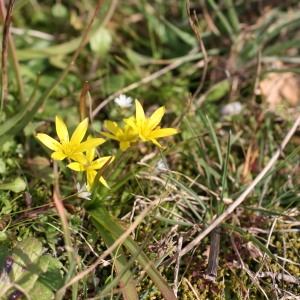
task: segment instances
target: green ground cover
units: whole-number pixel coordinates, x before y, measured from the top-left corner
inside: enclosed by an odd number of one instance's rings
[[[17,0],[0,2],[2,32],[0,138],[0,299],[222,299],[297,299],[300,295],[299,223],[300,185],[299,151],[300,47],[300,13],[298,0],[281,3],[270,1],[201,0],[197,1],[96,0],[54,1]]]

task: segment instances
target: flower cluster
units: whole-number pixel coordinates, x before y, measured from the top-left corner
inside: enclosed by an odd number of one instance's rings
[[[37,139],[47,147],[53,151],[51,158],[55,160],[63,160],[67,158],[69,161],[68,167],[74,171],[85,172],[87,181],[86,188],[88,193],[91,189],[95,179],[99,170],[110,163],[115,158],[112,156],[107,156],[98,158],[95,154],[97,147],[106,141],[102,138],[94,138],[90,135],[84,142],[83,140],[86,134],[88,127],[88,117],[79,124],[70,138],[67,127],[60,117],[56,116],[55,122],[58,141],[46,134],[40,133],[37,134]],[[138,100],[135,100],[136,108],[136,115],[123,120],[125,124],[122,129],[116,122],[107,120],[103,123],[109,132],[100,132],[104,136],[119,141],[121,150],[124,151],[130,147],[132,143],[139,141],[150,141],[159,147],[163,148],[156,139],[162,137],[173,135],[179,132],[176,128],[160,128],[159,124],[165,112],[165,107],[161,107],[154,112],[149,118],[146,118],[143,108]],[[108,188],[108,184],[102,176],[98,179],[104,186]],[[118,99],[118,101],[123,103],[125,108],[124,100],[128,101],[127,106],[132,102],[127,99]],[[79,189],[81,194],[84,190]]]
[[[125,124],[123,128],[119,127],[116,122],[109,121],[105,121],[104,125],[110,133],[104,132],[100,132],[104,136],[116,140],[120,142],[120,149],[124,151],[129,148],[131,143],[137,142],[139,140],[143,142],[150,141],[159,147],[163,148],[161,144],[156,140],[157,138],[164,137],[176,134],[180,131],[174,128],[160,128],[159,124],[165,112],[165,106],[161,107],[158,109],[148,118],[145,117],[144,109],[138,100],[135,100],[136,110],[136,115],[131,117],[123,120]]]
[[[87,190],[89,191],[92,186],[98,170],[102,168],[106,163],[110,162],[113,158],[112,156],[108,156],[100,158],[94,160],[96,147],[104,143],[106,141],[102,138],[92,138],[90,135],[85,142],[81,142],[86,134],[88,127],[88,117],[78,125],[70,139],[67,127],[63,121],[58,115],[55,121],[57,135],[59,139],[59,142],[46,134],[40,133],[37,134],[37,139],[50,149],[54,151],[51,156],[52,159],[57,160],[62,160],[66,158],[73,161],[68,164],[69,168],[76,171],[85,171],[87,180]],[[103,185],[108,186],[104,178],[101,176],[99,180]]]

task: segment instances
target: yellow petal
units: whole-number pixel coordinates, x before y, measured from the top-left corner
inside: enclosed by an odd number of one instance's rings
[[[72,154],[70,157],[71,159],[84,165],[88,165],[89,163],[89,161],[87,157],[82,153],[74,153],[76,154]]]
[[[89,150],[98,146],[104,143],[105,141],[105,139],[101,138],[92,138],[80,144],[76,147],[76,150],[74,150],[76,153],[81,152],[89,151]]]
[[[36,135],[37,139],[47,147],[52,150],[55,151],[57,151],[61,149],[61,144],[57,141],[48,135],[47,134],[39,133],[38,132],[37,137]]]
[[[56,127],[56,131],[59,138],[60,142],[69,142],[69,137],[68,130],[65,124],[62,119],[58,116],[56,116],[56,122],[55,120]]]
[[[136,98],[135,102],[136,106],[136,119],[137,123],[138,123],[145,119],[145,116],[143,108],[139,101]]]
[[[86,151],[86,157],[89,162],[92,162],[95,156],[95,152],[96,148],[92,148],[88,151]]]
[[[66,158],[66,156],[64,152],[62,151],[56,151],[58,152],[54,152],[51,154],[51,158],[55,160],[62,160]]]
[[[163,128],[161,129],[153,130],[149,136],[152,138],[156,138],[168,136],[173,135],[179,133],[179,131],[177,129],[173,128]]]
[[[165,108],[166,107],[162,106],[154,112],[148,120],[148,122],[147,127],[152,130],[156,128],[161,121],[162,118],[165,112]]]
[[[99,180],[106,188],[110,189],[107,183],[103,177],[101,176]]]
[[[96,149],[97,148],[93,147],[91,148],[87,151],[86,152],[86,159],[90,162],[92,162],[95,156],[95,153]],[[93,139],[93,138],[90,134],[87,139],[87,141],[89,141]]]
[[[80,144],[80,143],[84,137],[86,133],[88,126],[88,118],[85,118],[76,128],[71,138],[71,141],[69,141],[73,144]]]
[[[89,167],[95,170],[100,169],[101,169],[110,158],[112,160],[110,161],[111,163],[114,157],[110,156],[105,156],[107,157],[102,157],[93,161],[91,167]]]
[[[158,142],[158,141],[154,139],[151,139],[152,143],[153,143],[160,148],[165,148],[159,143]]]
[[[101,132],[99,133],[106,137],[111,139],[118,140],[119,142],[119,138],[113,135],[106,132]]]
[[[92,187],[94,180],[97,174],[98,173],[94,170],[88,170],[86,174],[87,178],[88,188],[89,189]]]
[[[115,135],[117,135],[117,134],[120,129],[116,122],[112,122],[112,121],[107,120],[103,122],[105,123],[104,124],[107,129],[107,130]]]
[[[71,163],[66,166],[75,171],[76,171],[80,172],[81,170],[81,172],[86,170],[85,166],[80,163],[77,162],[73,162]]]
[[[130,146],[130,142],[125,141],[127,142],[121,141],[120,144],[120,148],[122,152],[123,150],[123,152],[127,150]]]
[[[134,117],[130,117],[130,118],[123,119],[124,123],[130,127],[135,131],[137,131],[136,119]]]

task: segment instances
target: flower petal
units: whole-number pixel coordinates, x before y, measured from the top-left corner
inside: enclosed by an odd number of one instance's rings
[[[136,98],[135,102],[136,106],[136,119],[137,123],[142,122],[140,121],[145,120],[145,115],[144,110],[142,106],[138,100]]]
[[[115,135],[117,135],[120,129],[116,122],[111,121],[107,120],[103,122],[105,123],[104,124],[108,131],[114,134]]]
[[[73,144],[80,144],[86,133],[88,126],[88,118],[85,118],[76,128],[71,138],[71,141],[69,141]]]
[[[89,163],[89,161],[87,157],[82,153],[74,153],[76,154],[72,154],[70,157],[71,159],[84,165],[90,164]]]
[[[155,139],[151,139],[152,143],[153,143],[160,148],[165,148]]]
[[[69,164],[68,163],[67,167],[75,171],[81,172],[86,170],[85,166],[80,163],[76,162],[73,162]]]
[[[47,134],[39,133],[38,132],[37,136],[36,136],[38,140],[51,150],[56,151],[60,150],[62,148],[60,143],[48,135]]]
[[[130,127],[135,131],[139,130],[138,129],[136,122],[136,119],[134,117],[130,117],[130,118],[123,119],[123,122]]]
[[[87,160],[91,162],[91,160],[92,162],[95,156],[95,152],[96,148],[92,148],[88,151],[86,151],[86,156]]]
[[[107,161],[111,159],[110,163],[111,162],[112,162],[114,158],[115,157],[109,156],[105,156],[107,157],[103,157],[99,158],[92,162],[91,166],[88,168],[95,169],[93,170],[101,169],[107,162]]]
[[[51,158],[55,160],[62,160],[66,158],[67,157],[65,153],[62,151],[56,151],[58,152],[54,152],[51,154]]]
[[[100,132],[100,134],[106,137],[111,139],[118,140],[119,142],[119,138],[113,135],[106,132]]]
[[[107,183],[103,177],[101,176],[99,180],[106,188],[110,189]]]
[[[93,161],[93,160],[95,156],[95,152],[96,148],[94,147],[90,148],[87,152],[86,150],[86,157],[89,162]],[[91,140],[93,139],[91,135],[89,135],[87,139],[87,141]]]
[[[153,113],[149,119],[148,117],[148,122],[147,127],[152,130],[156,128],[161,121],[162,118],[165,112],[165,108],[166,107],[162,106]]]
[[[104,143],[105,141],[105,139],[101,138],[92,138],[82,143],[77,146],[75,151],[73,151],[77,153],[82,152],[89,151],[89,150],[98,146]]]
[[[127,150],[130,146],[130,142],[124,141],[126,142],[122,141],[120,143],[120,148],[122,152],[123,150],[123,152]]]
[[[94,170],[88,170],[86,173],[88,186],[88,190],[90,190],[93,184],[95,178],[97,174],[98,173]]]
[[[60,142],[69,142],[69,137],[68,130],[65,124],[62,119],[58,116],[56,116],[56,122],[55,120],[56,127],[56,131],[59,138]]]
[[[179,130],[178,130],[174,128],[164,128],[160,129],[157,129],[152,131],[150,135],[151,138],[156,138],[168,136],[173,135],[179,133]]]

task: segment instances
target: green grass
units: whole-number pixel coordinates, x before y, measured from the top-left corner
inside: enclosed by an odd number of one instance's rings
[[[292,99],[299,99],[299,67],[300,57],[298,0],[274,6],[255,1],[131,1],[88,0],[80,1],[23,1],[17,1],[13,7],[9,35],[3,35],[2,53],[0,130],[0,299],[184,299],[295,299],[300,296],[299,241],[299,101],[292,107]],[[98,138],[105,129],[104,120],[111,120],[120,123],[135,113],[135,107],[121,108],[113,100],[122,94],[139,99],[148,117],[161,106],[167,107],[160,126],[180,129],[180,133],[157,140],[166,147],[162,150],[150,142],[133,144],[126,152],[120,151],[118,141],[108,140],[97,148],[98,157],[115,155],[97,174],[96,180],[103,176],[111,189],[95,183],[89,200],[80,198],[75,185],[86,181],[83,175],[68,168],[65,161],[51,161],[51,150],[41,144],[36,137],[36,133],[44,133],[56,139],[55,116],[60,115],[71,133],[86,116],[90,119],[88,133]],[[208,276],[208,261],[212,262],[212,231],[221,226],[216,276]],[[260,89],[262,82],[272,84],[267,93]],[[236,113],[228,113],[228,103],[239,109]],[[0,7],[3,16],[8,8]]]

